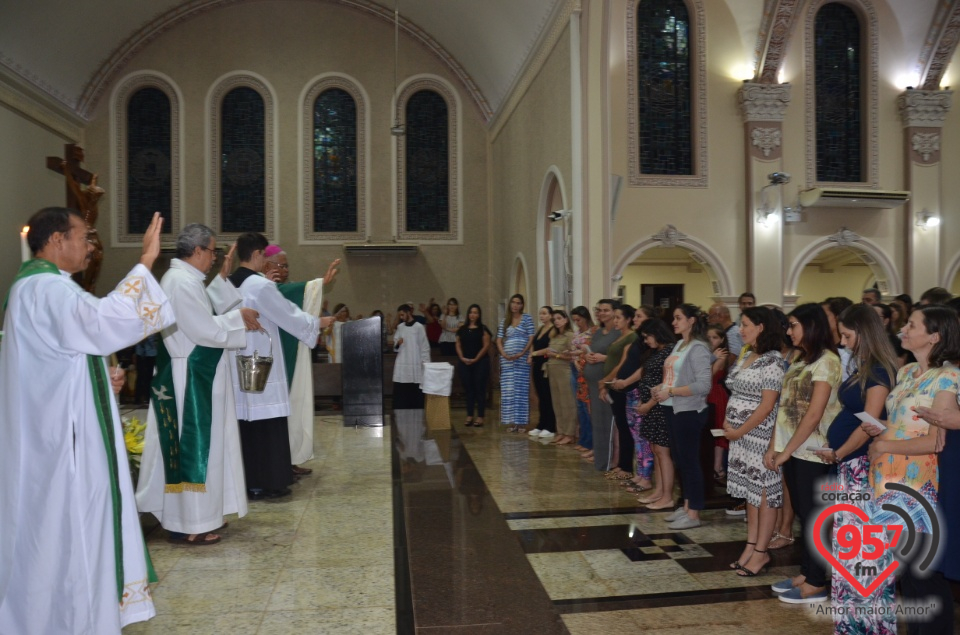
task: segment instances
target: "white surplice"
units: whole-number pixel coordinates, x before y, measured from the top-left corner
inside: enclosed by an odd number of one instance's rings
[[[166,493],[164,463],[159,442],[156,417],[152,402],[148,415],[144,449],[136,497],[139,510],[154,514],[166,530],[190,534],[209,532],[221,527],[225,514],[246,515],[248,508],[240,442],[229,363],[234,363],[229,353],[220,358],[213,384],[210,443],[205,492],[187,491]],[[239,310],[234,309],[242,299],[234,285],[217,275],[205,290],[203,272],[179,259],[173,259],[160,284],[169,298],[177,321],[176,326],[162,330],[163,342],[170,355],[179,421],[178,426],[182,431],[183,403],[186,387],[187,359],[197,345],[228,349],[242,349],[246,343],[245,327]]]
[[[310,345],[299,341],[297,348],[297,354],[293,377],[290,387],[290,413],[288,417],[288,427],[291,451],[291,461],[293,465],[299,465],[314,458],[314,396],[311,349],[317,344],[315,339]],[[321,312],[323,279],[315,279],[306,284],[302,308],[308,314],[319,317]]]
[[[233,374],[237,416],[239,420],[253,421],[290,416],[290,394],[287,381],[279,330],[281,328],[304,344],[315,344],[319,335],[319,318],[305,312],[281,294],[276,284],[258,273],[247,277],[239,287],[244,305],[259,312],[258,320],[270,339],[262,333],[251,333],[245,350],[236,352],[243,355],[253,355],[255,349],[262,356],[267,356],[272,348],[273,363],[264,390],[260,393],[244,392],[240,389],[235,362],[231,361],[230,366]],[[231,351],[228,356],[232,358],[235,353]]]
[[[110,471],[86,356],[103,356],[132,345],[173,321],[173,313],[162,290],[147,268],[138,264],[111,294],[100,300],[82,290],[66,273],[32,275],[16,282],[10,292],[0,356],[0,601],[0,634],[110,635],[120,633],[121,626],[151,618],[155,613],[148,586],[144,543],[138,517],[119,413],[111,391],[108,415],[112,422],[121,508],[124,597],[122,605],[118,597]]]
[[[423,325],[418,322],[414,322],[410,324],[404,323],[399,324],[394,335],[394,342],[402,340],[402,346],[393,345],[397,353],[393,374],[393,381],[399,383],[409,383],[422,384],[424,364],[430,362],[431,358],[429,342]]]

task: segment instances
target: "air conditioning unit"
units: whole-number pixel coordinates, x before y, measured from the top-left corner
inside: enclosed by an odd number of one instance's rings
[[[799,192],[800,205],[804,208],[815,207],[848,208],[877,208],[888,209],[901,206],[910,199],[910,191],[898,191],[863,189],[847,188],[813,188]]]
[[[343,247],[345,255],[364,256],[395,255],[416,255],[418,252],[418,245],[409,243],[345,243]]]

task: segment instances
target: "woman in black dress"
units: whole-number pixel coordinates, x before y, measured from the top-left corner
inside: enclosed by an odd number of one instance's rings
[[[482,427],[485,410],[486,387],[490,372],[489,353],[493,334],[482,324],[482,311],[478,304],[472,304],[468,309],[466,323],[457,331],[455,344],[461,381],[465,392],[467,415],[465,426]],[[474,408],[476,404],[476,418],[474,418]]]

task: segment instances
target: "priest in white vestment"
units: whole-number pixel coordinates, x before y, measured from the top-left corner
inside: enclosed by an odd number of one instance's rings
[[[124,625],[152,618],[155,612],[148,585],[151,575],[137,511],[121,422],[103,356],[132,345],[174,321],[168,299],[149,271],[159,253],[162,220],[156,213],[145,237],[141,260],[110,294],[100,300],[82,290],[69,275],[85,270],[93,250],[85,220],[75,209],[47,208],[32,216],[27,240],[35,257],[23,264],[6,300],[5,335],[0,348],[0,617],[0,633],[20,635],[118,635]]]
[[[319,335],[322,321],[330,322],[333,318],[320,318],[305,312],[281,294],[277,284],[260,273],[264,266],[265,250],[270,244],[262,234],[252,232],[239,235],[236,250],[240,267],[228,278],[239,290],[246,306],[257,310],[264,333],[250,334],[246,348],[240,354],[249,356],[256,354],[272,356],[273,360],[264,389],[260,392],[242,391],[237,368],[233,365],[235,395],[248,493],[251,499],[276,498],[290,494],[289,486],[293,481],[288,420],[291,409],[285,347],[281,345],[281,329],[295,338],[303,345],[315,345]],[[297,349],[293,347],[292,356],[296,357]]]
[[[292,472],[296,476],[312,474],[312,469],[299,465],[314,458],[314,395],[311,350],[317,342],[308,345],[280,328],[280,343],[284,358],[284,367],[289,388],[290,410],[288,421]],[[336,276],[341,259],[336,259],[330,264],[324,277],[305,282],[289,282],[289,263],[285,252],[277,245],[269,245],[264,252],[265,261],[261,270],[267,278],[274,281],[283,296],[311,315],[321,316],[324,287],[330,285]],[[321,321],[321,329],[327,328],[334,318],[326,315]]]
[[[405,304],[396,309],[399,322],[394,335],[394,349],[397,353],[393,374],[393,409],[419,409],[424,407],[424,399],[421,387],[424,365],[431,361],[429,342],[423,325],[414,320],[412,306]]]
[[[221,541],[215,531],[223,526],[225,514],[247,514],[247,499],[229,363],[234,363],[223,350],[243,348],[246,344],[246,330],[260,329],[255,309],[239,308],[242,298],[225,277],[234,251],[229,252],[219,275],[205,288],[203,283],[216,258],[214,231],[198,223],[186,226],[177,239],[176,257],[160,281],[176,316],[177,325],[163,330],[157,360],[136,501],[141,511],[153,513],[175,541],[188,545],[207,545]]]

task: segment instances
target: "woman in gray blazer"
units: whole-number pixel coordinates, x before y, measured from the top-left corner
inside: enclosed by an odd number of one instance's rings
[[[681,478],[684,503],[666,518],[669,528],[677,530],[701,526],[699,514],[705,505],[704,482],[699,460],[701,433],[707,421],[707,408],[706,399],[711,388],[711,381],[713,356],[705,342],[706,320],[699,308],[691,304],[682,304],[674,309],[672,323],[674,331],[680,338],[664,365],[664,381],[654,393],[658,401],[664,405],[673,459]]]

